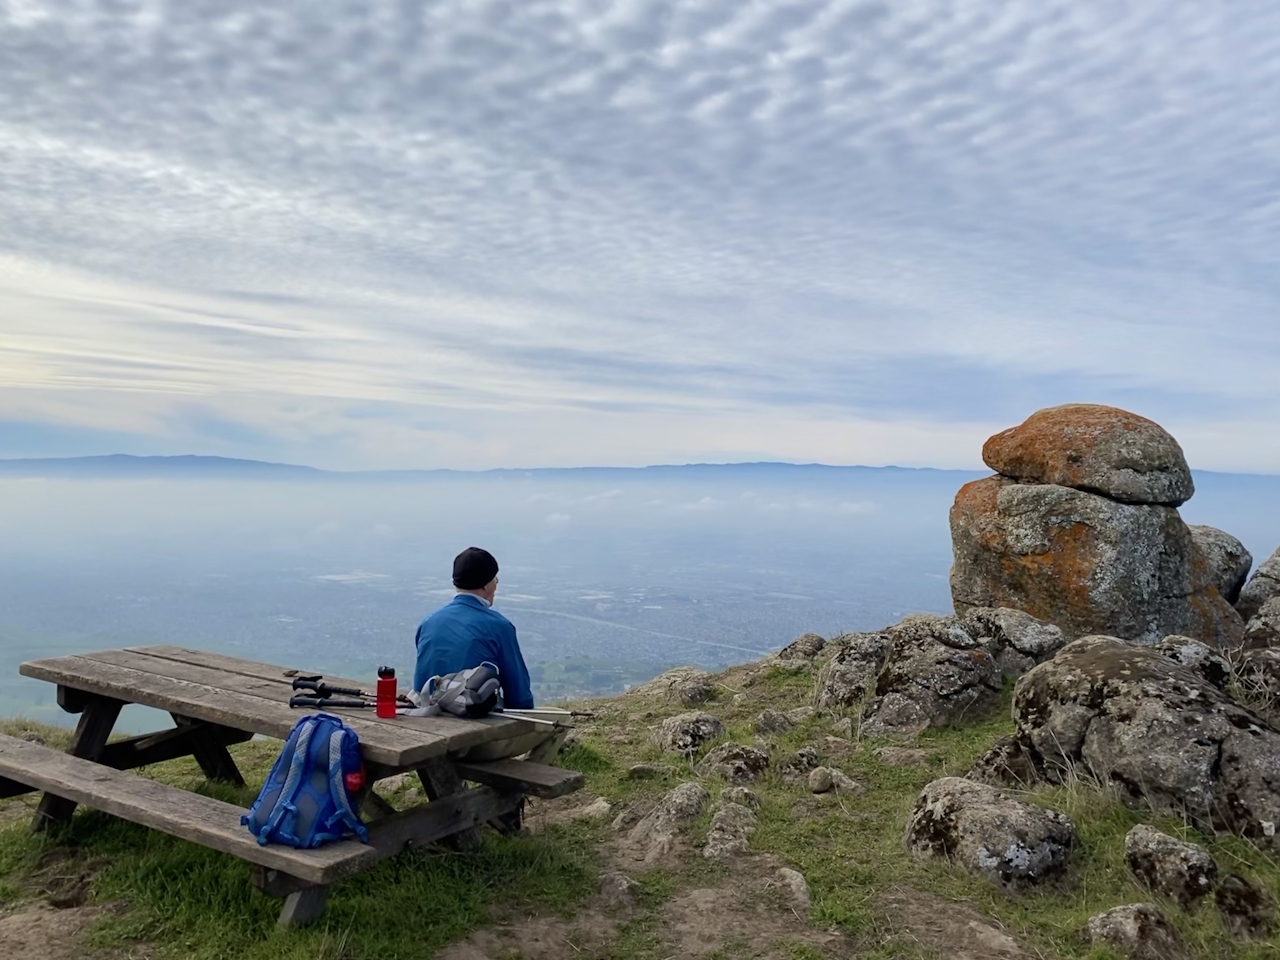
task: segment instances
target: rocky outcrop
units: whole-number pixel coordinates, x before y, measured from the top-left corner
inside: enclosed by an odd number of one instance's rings
[[[745,806],[731,802],[722,802],[715,811],[703,852],[705,858],[713,860],[725,860],[747,852],[749,848],[749,837],[754,832],[757,822],[757,817],[753,811]]]
[[[1026,789],[1041,779],[1033,761],[1015,734],[999,738],[988,752],[978,759],[966,775],[968,779],[993,786]]]
[[[757,748],[735,743],[726,743],[712,750],[695,767],[696,772],[703,777],[719,776],[731,782],[740,784],[761,779],[769,768],[769,757],[766,752]]]
[[[1021,610],[1010,608],[977,608],[969,611],[963,619],[963,624],[970,634],[978,638],[991,638],[995,644],[997,661],[1003,676],[1016,678],[1033,666],[1049,658],[1066,643],[1066,638],[1060,628],[1053,624],[1042,621]]]
[[[1280,595],[1267,600],[1248,622],[1245,633],[1245,646],[1252,649],[1280,647]]]
[[[1216,863],[1205,847],[1175,839],[1149,825],[1139,824],[1129,832],[1125,840],[1125,852],[1126,862],[1137,878],[1152,891],[1170,898],[1186,909],[1192,908],[1213,892],[1218,872]]]
[[[1247,650],[1243,653],[1238,663],[1235,673],[1236,680],[1246,694],[1261,699],[1271,699],[1280,697],[1280,647]]]
[[[1277,826],[1280,822],[1280,733],[1259,715],[1241,706],[1194,671],[1173,662],[1150,647],[1135,646],[1113,637],[1095,636],[1073,641],[1052,660],[1035,667],[1016,684],[1013,709],[1018,745],[1040,777],[1057,782],[1078,770],[1114,787],[1133,806],[1186,819],[1202,831],[1222,831],[1246,836],[1268,849],[1278,852]]]
[[[709,798],[707,791],[699,784],[688,782],[679,785],[666,795],[651,812],[632,827],[627,837],[628,842],[640,851],[640,857],[647,862],[652,862],[672,850],[678,832],[698,817]]]
[[[1266,601],[1280,595],[1280,548],[1259,567],[1243,589],[1235,606],[1246,622],[1256,615]]]
[[[791,719],[784,713],[774,710],[764,710],[756,719],[754,725],[756,732],[763,735],[775,734],[787,731],[795,725]]]
[[[994,640],[975,638],[956,618],[917,614],[886,630],[891,651],[876,683],[874,700],[867,706],[861,729],[866,736],[912,736],[928,728],[953,722],[968,712],[995,702],[1002,685]]]
[[[1026,483],[1058,485],[1096,493],[1123,503],[1177,506],[1191,498],[1195,487],[1182,450],[1176,440],[1155,422],[1118,408],[1088,404],[1072,404],[1039,410],[1023,423],[987,439],[982,452],[984,462],[999,474]]]
[[[953,776],[934,781],[924,788],[907,823],[905,841],[908,851],[920,858],[950,858],[1005,890],[1023,890],[1063,875],[1076,839],[1075,825],[1062,813],[1012,798],[992,787]]]
[[[823,651],[827,641],[821,636],[811,633],[805,633],[798,637],[776,654],[778,659],[792,661],[811,660]]]
[[[874,688],[878,677],[889,655],[891,643],[885,633],[850,634],[838,639],[838,651],[829,658],[819,675],[817,707],[827,709],[841,709],[860,706]]]
[[[656,742],[665,750],[687,756],[694,754],[702,745],[723,735],[724,727],[720,720],[713,715],[701,712],[690,712],[681,714],[668,718],[661,723],[655,735]]]
[[[1185,948],[1176,930],[1153,904],[1131,904],[1117,907],[1091,917],[1087,925],[1087,931],[1093,946],[1111,948],[1130,960],[1173,960],[1185,956]]]
[[[1039,411],[1022,424],[989,439],[983,457],[999,474],[963,486],[950,512],[954,557],[951,585],[956,612],[963,615],[981,607],[1013,607],[1061,628],[1069,639],[1096,633],[1112,634],[1150,644],[1169,634],[1187,635],[1219,648],[1235,648],[1243,637],[1243,621],[1219,592],[1231,538],[1200,536],[1208,550],[1201,548],[1175,508],[1194,492],[1190,474],[1178,443],[1155,423],[1114,407],[1070,405]]]
[[[632,688],[629,692],[632,696],[654,697],[659,696],[678,702],[687,707],[691,707],[714,699],[717,693],[717,688],[711,674],[704,670],[686,666],[674,668],[645,683]]]
[[[1217,588],[1219,593],[1228,603],[1235,604],[1247,580],[1253,561],[1251,554],[1237,538],[1217,528],[1201,525],[1190,525],[1189,529],[1194,544],[1207,561],[1210,581]]]

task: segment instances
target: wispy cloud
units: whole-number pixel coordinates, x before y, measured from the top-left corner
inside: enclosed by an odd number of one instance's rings
[[[729,0],[492,0],[354,9],[318,2],[284,13],[257,4],[202,1],[117,3],[0,1],[0,399],[22,443],[0,454],[40,453],[39,424],[59,453],[74,433],[151,438],[155,449],[288,456],[328,465],[487,465],[779,456],[800,459],[972,463],[984,434],[1048,403],[1085,398],[1120,403],[1167,421],[1200,465],[1280,470],[1280,322],[1280,10],[1261,0],[1218,6],[1182,0],[1022,0],[1010,3]]]

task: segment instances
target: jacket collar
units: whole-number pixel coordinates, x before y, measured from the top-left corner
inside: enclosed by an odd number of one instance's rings
[[[472,594],[466,593],[457,593],[453,599],[452,603],[462,603],[478,609],[489,609],[492,605],[486,603],[480,598]]]

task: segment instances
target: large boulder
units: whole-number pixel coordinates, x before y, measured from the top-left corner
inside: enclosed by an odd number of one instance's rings
[[[905,842],[909,851],[918,858],[950,858],[1001,888],[1010,891],[1026,889],[1063,875],[1076,840],[1075,825],[1062,813],[1020,801],[992,787],[954,776],[933,781],[924,788],[906,825]]]
[[[1219,868],[1206,848],[1200,845],[1178,840],[1147,824],[1139,824],[1128,833],[1125,840],[1125,852],[1126,862],[1135,875],[1151,890],[1178,902],[1185,909],[1192,908],[1214,891]]]
[[[1280,733],[1266,719],[1237,703],[1194,670],[1181,666],[1152,648],[1134,645],[1114,637],[1092,636],[1069,643],[1056,657],[1025,674],[1015,688],[1013,709],[1018,745],[1040,777],[1059,783],[1078,770],[1114,787],[1133,806],[1188,820],[1203,832],[1221,831],[1246,836],[1272,852],[1280,852]]]
[[[1252,555],[1236,537],[1214,527],[1202,525],[1190,525],[1189,529],[1194,543],[1204,556],[1209,566],[1211,582],[1217,587],[1219,593],[1228,603],[1235,604],[1247,580],[1253,561]]]
[[[1089,404],[1070,404],[1037,411],[1022,424],[990,437],[982,449],[984,462],[999,474],[1027,483],[1060,485],[1093,492],[1124,503],[1177,506],[1191,498],[1195,488],[1181,446],[1155,422],[1115,407]]]
[[[1235,607],[1246,621],[1256,615],[1266,601],[1280,595],[1280,548],[1257,569],[1252,577],[1242,590]]]
[[[1233,674],[1231,663],[1206,644],[1188,637],[1174,635],[1166,637],[1155,645],[1153,649],[1182,666],[1192,669],[1214,686],[1220,689],[1225,689]]]
[[[928,728],[953,722],[969,711],[995,702],[1002,684],[993,641],[974,638],[956,617],[913,615],[887,630],[891,652],[875,686],[875,699],[867,706],[861,729],[865,736],[912,736]]]
[[[957,614],[966,615],[979,608],[1013,607],[1060,627],[1069,639],[1104,632],[1149,644],[1171,634],[1187,635],[1218,648],[1235,648],[1243,638],[1243,621],[1212,585],[1208,560],[1195,547],[1190,532],[1173,506],[1128,504],[1096,494],[1054,484],[1024,484],[999,476],[971,482],[960,489],[950,514],[954,556],[950,585]]]

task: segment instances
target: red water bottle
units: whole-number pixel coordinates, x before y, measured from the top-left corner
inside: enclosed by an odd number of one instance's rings
[[[396,716],[397,702],[397,686],[394,668],[387,666],[380,666],[377,672],[378,677],[376,687],[376,716],[380,718],[392,718]]]

